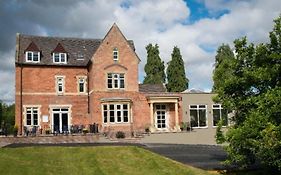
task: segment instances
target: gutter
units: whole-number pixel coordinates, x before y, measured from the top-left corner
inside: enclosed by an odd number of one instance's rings
[[[22,135],[22,130],[23,128],[22,123],[23,107],[23,100],[22,93],[23,95],[22,90],[23,86],[22,85],[22,80],[23,66],[21,61],[20,60],[19,56],[20,54],[19,55],[20,47],[20,35],[18,32],[16,35],[16,59],[18,60],[15,60],[19,63],[20,69],[20,117],[19,130],[19,134]]]
[[[90,114],[90,99],[89,86],[90,81],[89,77],[90,79],[89,72],[89,66],[87,66],[87,86],[88,100],[87,104],[88,106],[88,114]]]

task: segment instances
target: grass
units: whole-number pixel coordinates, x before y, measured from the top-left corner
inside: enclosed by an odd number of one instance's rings
[[[192,167],[184,165],[141,148],[133,146],[123,147],[113,147],[115,146],[108,147],[34,147],[12,148],[0,148],[0,170],[6,174],[76,174],[119,175],[160,175],[164,174],[169,175],[171,174],[176,175],[205,175],[209,174],[208,172]]]

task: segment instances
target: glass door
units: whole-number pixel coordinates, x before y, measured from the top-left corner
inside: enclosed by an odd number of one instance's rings
[[[156,120],[156,128],[159,129],[163,129],[167,128],[167,122],[166,109],[166,105],[162,104],[158,104],[157,103],[155,112],[156,118],[155,116]]]

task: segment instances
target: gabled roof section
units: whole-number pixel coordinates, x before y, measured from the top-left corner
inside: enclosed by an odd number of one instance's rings
[[[105,36],[103,40],[104,41],[112,30],[115,29],[121,34],[125,41],[126,39],[127,43],[130,47],[135,55],[139,62],[141,61],[139,57],[138,56],[135,51],[134,42],[131,40],[127,40],[126,38],[119,28],[115,22]]]
[[[32,41],[29,45],[25,50],[25,52],[28,51],[35,51],[40,52],[40,51],[36,44]]]
[[[67,53],[61,43],[58,43],[56,47],[52,52],[53,53]]]
[[[18,64],[24,64],[28,65],[33,63],[26,62],[25,57],[25,51],[29,46],[32,42],[39,48],[41,53],[40,56],[40,63],[36,63],[36,66],[40,65],[57,66],[65,66],[86,67],[102,41],[101,39],[94,39],[72,38],[61,37],[37,36],[27,35],[21,34],[17,34],[16,55],[17,57],[15,63]],[[53,51],[67,51],[68,56],[68,60],[67,64],[62,65],[53,63],[52,55]]]
[[[142,92],[148,93],[161,92],[166,92],[166,89],[163,84],[139,84],[139,91]]]

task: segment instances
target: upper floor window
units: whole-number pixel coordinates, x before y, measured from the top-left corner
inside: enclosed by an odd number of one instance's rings
[[[57,76],[56,79],[56,90],[57,94],[63,94],[65,90],[65,85],[64,87],[65,82],[64,81],[64,77],[62,76]]]
[[[113,59],[114,61],[118,61],[119,57],[118,49],[116,48],[114,48],[113,51]]]
[[[86,77],[78,77],[78,92],[81,93],[86,93]]]
[[[40,62],[40,52],[34,51],[27,51],[26,54],[26,62],[36,62],[34,63]]]
[[[217,126],[220,120],[222,120],[222,124],[223,126],[227,126],[228,124],[228,113],[226,109],[223,109],[221,104],[214,104],[213,107],[213,126]]]
[[[67,54],[65,53],[53,53],[53,62],[56,63],[62,63],[66,64],[67,62]]]
[[[124,74],[122,73],[108,73],[107,81],[107,85],[109,89],[124,89],[125,87],[125,81]]]
[[[200,104],[198,105],[190,105],[190,122],[192,127],[207,127],[207,106],[205,105]]]
[[[36,125],[34,126],[38,125],[39,121],[38,123],[38,117],[39,119],[38,114],[39,116],[38,111],[38,107],[27,107],[26,110],[26,125],[29,126]]]

